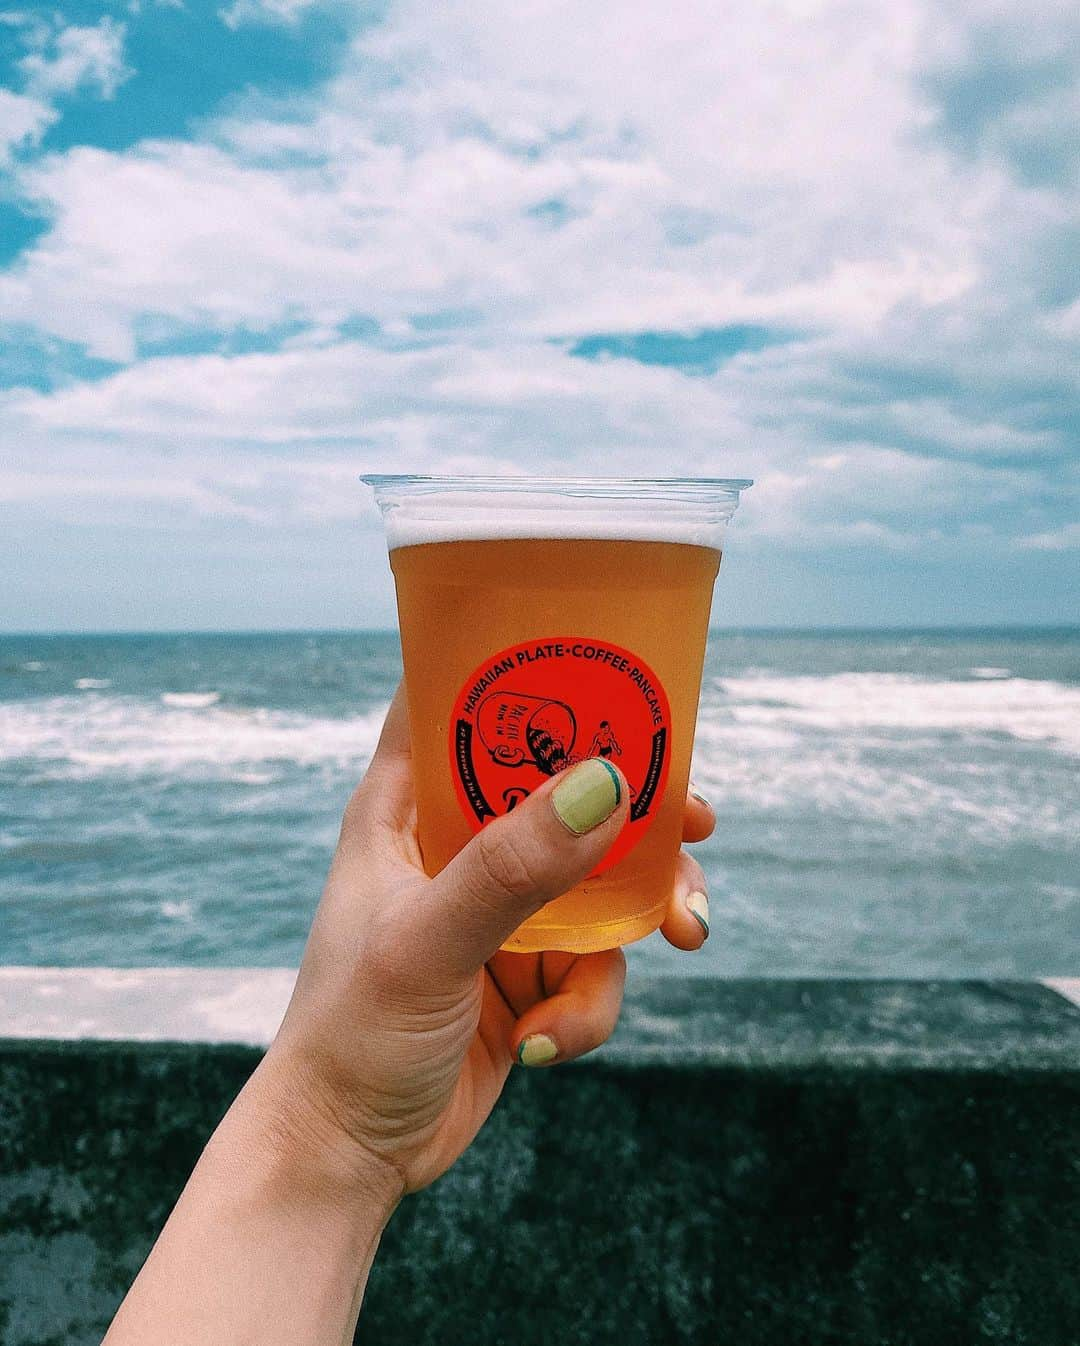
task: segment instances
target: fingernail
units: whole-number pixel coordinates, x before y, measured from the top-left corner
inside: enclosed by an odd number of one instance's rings
[[[532,1034],[523,1039],[518,1050],[518,1060],[521,1065],[527,1067],[538,1066],[552,1061],[558,1054],[558,1049],[554,1041],[548,1036],[544,1034]]]
[[[696,799],[710,809],[712,808],[710,801],[699,791],[695,784],[691,781],[689,785],[689,793]]]
[[[620,803],[622,791],[619,774],[605,759],[593,758],[579,764],[564,773],[551,795],[552,807],[562,823],[578,836],[585,834],[610,817]]]
[[[691,891],[686,898],[686,906],[703,930],[706,939],[709,935],[709,909],[707,895],[700,891]]]

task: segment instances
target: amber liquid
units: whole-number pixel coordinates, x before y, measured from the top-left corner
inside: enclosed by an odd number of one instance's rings
[[[573,539],[504,539],[429,543],[396,548],[389,556],[395,577],[414,760],[420,847],[428,874],[436,874],[474,835],[456,796],[449,765],[449,721],[456,696],[470,674],[491,654],[522,641],[571,633],[626,647],[650,665],[666,689],[671,711],[670,766],[666,787],[652,824],[632,851],[606,871],[552,901],[516,931],[505,947],[523,952],[551,949],[584,952],[613,947],[644,937],[661,923],[670,893],[680,841],[712,591],[721,556],[715,549],[679,543]]]

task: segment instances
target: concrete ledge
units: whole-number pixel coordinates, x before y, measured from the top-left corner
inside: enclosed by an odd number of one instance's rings
[[[827,1058],[917,1060],[929,1052],[936,1062],[986,1059],[1010,1051],[1018,1034],[1032,1058],[1046,1053],[1054,1061],[1062,1046],[1060,996],[1080,1008],[1080,979],[1049,979],[1043,982],[945,982],[664,979],[652,981],[634,977],[617,1037],[607,1051],[629,1049],[632,1060],[644,1060],[677,1047],[681,1061],[692,1055],[718,1062],[749,1061],[759,1053],[791,1061]],[[297,972],[290,968],[68,968],[0,967],[0,1037],[89,1040],[227,1042],[264,1046],[272,1040],[291,995]]]
[[[143,1041],[235,1042],[265,1046],[272,1040],[290,998],[297,972],[290,968],[64,968],[0,967],[0,1038],[93,1039]]]
[[[1080,1006],[1080,978],[1047,978],[1041,983],[1052,989],[1075,1005]]]
[[[384,1240],[361,1321],[363,1341],[382,1343],[587,1343],[775,1346],[1077,1345],[1080,1325],[1080,1010],[1049,988],[1029,984],[640,981],[632,986],[623,1025],[606,1052],[569,1070],[515,1073],[497,1112],[471,1151],[435,1188],[403,1204]],[[25,1038],[0,1043],[0,1340],[7,1346],[96,1343],[214,1125],[260,1056],[257,1047],[172,1042],[64,1042]]]

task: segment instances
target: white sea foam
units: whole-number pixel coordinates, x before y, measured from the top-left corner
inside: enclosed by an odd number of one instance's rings
[[[99,690],[107,688],[111,685],[111,679],[104,679],[88,677],[85,677],[75,680],[74,685],[77,690]]]
[[[977,840],[1024,835],[1037,839],[1067,836],[1076,829],[1076,801],[1068,783],[1080,745],[1080,687],[1018,678],[943,681],[880,673],[843,673],[825,677],[780,675],[761,669],[741,676],[706,680],[699,718],[694,770],[697,781],[729,814],[774,812],[778,823],[811,815],[861,821],[890,835],[898,825],[945,842],[951,829]],[[290,769],[324,767],[360,775],[374,749],[386,707],[344,718],[110,695],[91,693],[0,704],[0,762],[18,762],[21,775],[67,779],[138,775],[227,780],[272,791]],[[257,802],[253,790],[233,806]]]
[[[194,918],[194,905],[192,901],[186,900],[177,902],[169,901],[162,902],[159,909],[161,914],[168,919],[185,922],[191,922]]]
[[[972,677],[978,679],[995,679],[1010,678],[1012,674],[1010,669],[988,666],[982,667],[974,667],[969,670]]]
[[[220,699],[220,693],[212,691],[201,693],[190,693],[168,692],[162,694],[160,700],[166,706],[191,709],[202,709],[216,704]]]
[[[915,849],[943,844],[950,850],[972,842],[997,844],[1027,837],[1039,842],[1076,836],[1077,809],[1065,796],[1042,797],[1027,790],[1006,771],[991,767],[977,770],[965,766],[947,778],[924,756],[913,752],[908,760],[878,760],[858,746],[822,741],[815,749],[803,741],[786,750],[751,751],[737,726],[706,722],[699,722],[693,772],[696,784],[728,818],[770,815],[781,846],[789,823],[801,828],[810,817],[839,838],[849,834],[855,825],[872,825],[894,850],[902,834]],[[738,845],[737,833],[724,834],[723,845]]]
[[[361,769],[373,752],[386,707],[350,718],[325,718],[260,709],[250,711],[205,704],[163,704],[143,699],[94,694],[0,704],[0,761],[28,761],[50,776],[82,777],[111,773],[207,774],[242,778],[272,763],[305,766],[324,764]]]
[[[1074,769],[1071,758],[1080,752],[1080,688],[1025,679],[949,682],[879,673],[846,673],[823,677],[760,674],[708,680],[704,689],[695,748],[694,774],[700,788],[737,816],[740,811],[775,814],[777,824],[811,815],[867,823],[892,836],[899,825],[914,840],[954,844],[960,835],[978,843],[1028,836],[1039,841],[1076,835],[1077,797],[1068,784]],[[1034,744],[1046,754],[1033,766],[1029,755]],[[1046,789],[1056,773],[1062,788]]]
[[[716,679],[706,686],[707,703],[742,725],[781,732],[811,728],[832,733],[879,731],[891,741],[916,731],[963,734],[1006,735],[1018,740],[1039,742],[1072,753],[1080,753],[1080,688],[1054,682],[1019,678],[941,681],[896,674],[847,672],[829,676],[778,676],[766,674]]]

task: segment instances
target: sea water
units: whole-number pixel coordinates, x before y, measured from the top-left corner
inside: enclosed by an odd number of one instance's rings
[[[713,934],[700,954],[679,954],[655,936],[628,951],[635,967],[652,973],[795,976],[1076,976],[1080,965],[1080,630],[1053,631],[713,633],[707,655],[694,764],[694,779],[718,811],[716,834],[694,850],[709,876]],[[401,667],[394,633],[0,637],[0,963],[55,965],[286,965],[298,962],[349,792],[366,767]]]

